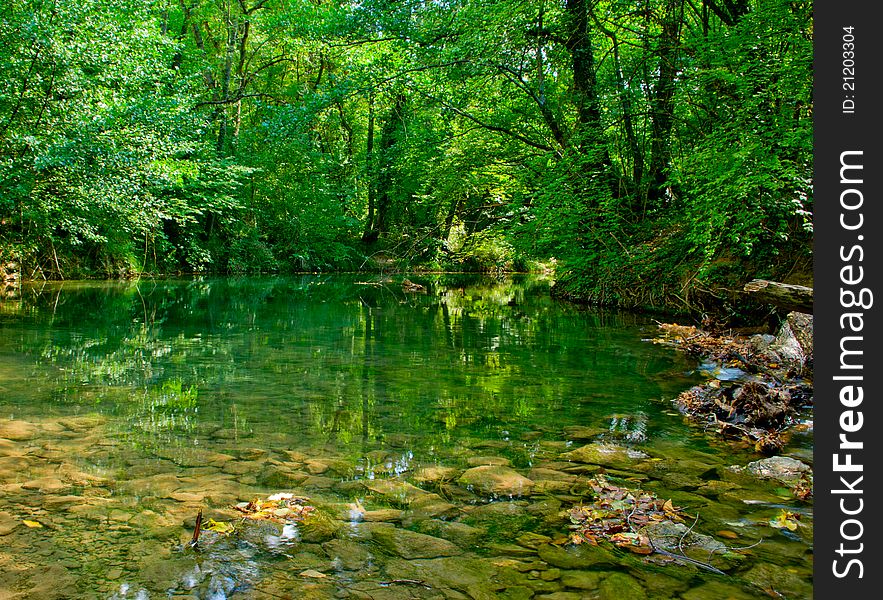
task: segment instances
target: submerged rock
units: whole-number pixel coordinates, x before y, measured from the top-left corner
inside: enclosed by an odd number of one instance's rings
[[[36,426],[28,422],[20,420],[0,420],[0,438],[5,438],[14,441],[27,441],[32,439],[37,435]]]
[[[452,467],[438,466],[428,466],[420,469],[415,473],[413,478],[417,483],[424,484],[435,484],[455,479],[460,471]]]
[[[516,496],[529,495],[534,486],[534,482],[510,468],[503,466],[478,466],[465,471],[458,480],[459,484],[467,487],[478,493],[497,496]]]
[[[473,547],[479,545],[483,538],[487,535],[487,531],[483,528],[471,526],[465,523],[454,521],[446,521],[439,519],[428,519],[421,522],[418,527],[419,532],[445,539],[454,543],[461,547]]]
[[[364,482],[364,487],[379,499],[394,505],[406,507],[419,500],[425,501],[431,498],[436,498],[441,501],[440,497],[424,490],[405,481],[390,479],[384,479],[380,480],[373,480]]]
[[[0,536],[4,536],[9,534],[19,526],[19,521],[9,513],[4,511],[0,511]]]
[[[603,579],[599,586],[599,596],[600,600],[643,600],[647,598],[646,592],[639,581],[627,574],[615,572]]]
[[[578,426],[568,426],[563,428],[563,432],[566,438],[575,441],[589,441],[594,439],[607,431],[607,429],[600,427]]]
[[[368,549],[363,545],[350,540],[340,539],[335,539],[324,543],[322,547],[329,559],[336,565],[345,570],[352,571],[357,571],[367,567],[372,557]]]
[[[562,459],[571,461],[617,468],[626,468],[635,464],[638,460],[648,458],[646,454],[640,451],[612,444],[600,443],[591,443],[561,455]]]
[[[505,458],[497,456],[475,456],[467,458],[467,463],[470,467],[483,466],[502,466],[507,467],[511,465],[511,461]]]
[[[461,549],[450,541],[429,535],[395,527],[376,528],[373,533],[373,540],[379,547],[388,553],[407,559],[432,558],[454,556],[462,553]]]
[[[553,566],[563,569],[594,569],[618,567],[621,561],[610,551],[600,546],[586,545],[581,545],[562,547],[554,545],[546,544],[538,547],[537,551],[540,559]]]
[[[737,473],[746,473],[762,479],[770,479],[786,483],[792,483],[811,473],[811,467],[799,460],[783,456],[774,456],[749,463],[745,466],[731,466],[730,470]]]
[[[779,595],[789,598],[807,598],[812,597],[812,584],[784,567],[769,563],[759,563],[742,575],[747,580],[753,583],[762,589],[775,590]]]

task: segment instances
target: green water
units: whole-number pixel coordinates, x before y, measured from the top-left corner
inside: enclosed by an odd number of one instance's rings
[[[29,287],[0,306],[0,598],[543,598],[748,598],[764,592],[790,598],[811,596],[811,508],[777,484],[728,474],[727,467],[761,458],[749,448],[715,439],[677,413],[670,400],[701,379],[694,362],[668,348],[650,343],[656,325],[647,317],[585,309],[551,299],[546,281],[527,277],[495,281],[463,276],[412,277],[427,293],[405,293],[400,277],[316,276],[281,278],[82,283]],[[601,470],[624,485],[646,489],[701,517],[694,529],[734,547],[755,546],[707,561],[728,574],[616,550],[602,555],[567,543],[569,508],[592,500],[584,481]],[[266,526],[239,529],[234,537],[206,532],[197,551],[185,548],[199,507],[218,520],[231,519],[230,505],[283,490],[310,498],[325,521],[292,534]],[[491,493],[457,480],[463,471],[482,464],[499,464],[536,484],[524,493]],[[588,443],[628,450],[627,463],[603,467],[564,460],[561,455]],[[769,527],[783,508],[802,515],[796,532]],[[795,437],[786,451],[809,462],[811,438]],[[448,467],[445,477],[427,477],[427,467]]]

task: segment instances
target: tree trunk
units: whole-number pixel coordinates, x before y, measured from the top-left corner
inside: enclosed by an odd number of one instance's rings
[[[610,169],[611,165],[609,154],[603,139],[603,135],[592,44],[590,32],[587,0],[566,0],[566,10],[568,19],[568,34],[565,44],[571,55],[574,94],[577,113],[575,128],[569,144],[579,150],[585,161],[580,169],[582,178],[587,172],[594,172],[602,176],[596,180],[602,183],[611,191]]]
[[[675,79],[677,75],[680,40],[683,18],[684,0],[667,0],[662,20],[662,29],[658,50],[659,63],[657,80],[651,104],[651,162],[648,173],[650,177],[648,195],[652,200],[660,200],[664,197],[671,154],[671,133],[674,121],[674,105]]]
[[[366,223],[362,239],[364,242],[369,243],[376,241],[377,235],[374,220],[375,220],[376,188],[376,173],[374,153],[374,132],[375,124],[374,97],[373,93],[369,95],[368,104],[368,117],[365,164],[368,202]]]
[[[227,22],[227,41],[225,53],[224,65],[222,75],[220,95],[220,100],[224,102],[229,101],[232,75],[233,61],[236,48],[236,41],[238,25],[228,13]],[[227,119],[228,121],[227,109],[224,104],[219,104],[219,121],[216,148],[218,154],[223,155],[226,145]]]
[[[392,197],[393,189],[393,166],[394,162],[393,151],[404,127],[404,108],[407,98],[403,93],[398,95],[389,117],[384,124],[383,130],[381,134],[381,164],[379,170],[377,182],[377,189],[376,210],[374,228],[378,235],[388,231],[390,223],[390,217],[393,201]]]
[[[577,108],[577,120],[580,125],[599,125],[600,117],[596,88],[596,77],[594,67],[594,57],[588,23],[588,16],[586,0],[567,0],[566,4],[569,20],[569,33],[566,43],[567,48],[571,54],[571,63],[573,74],[573,82]]]
[[[744,291],[760,302],[772,305],[785,310],[812,314],[813,308],[813,288],[758,279],[754,279],[743,287]]]

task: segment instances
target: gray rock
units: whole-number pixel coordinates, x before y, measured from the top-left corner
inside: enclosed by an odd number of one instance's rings
[[[774,456],[749,463],[745,467],[737,466],[733,466],[729,468],[734,472],[739,473],[746,473],[762,479],[771,479],[786,483],[797,481],[805,474],[810,474],[812,470],[810,466],[800,461],[789,457],[781,456]]]

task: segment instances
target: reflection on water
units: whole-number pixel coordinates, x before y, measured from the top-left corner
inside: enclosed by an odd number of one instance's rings
[[[454,275],[420,279],[429,293],[405,293],[400,281],[362,276],[307,276],[298,278],[193,280],[127,283],[71,283],[24,290],[20,299],[0,307],[0,598],[273,598],[530,598],[555,593],[594,597],[708,598],[753,596],[767,588],[790,597],[809,596],[811,511],[778,484],[737,477],[726,468],[760,457],[711,440],[673,411],[669,400],[700,377],[693,362],[643,340],[654,331],[650,320],[630,314],[593,311],[553,301],[545,281],[528,278],[495,282]],[[697,528],[710,536],[723,531],[729,547],[763,543],[726,561],[727,577],[679,564],[656,564],[626,553],[613,563],[567,543],[567,509],[591,498],[584,481],[599,470],[701,514]],[[241,527],[233,537],[206,532],[199,549],[186,549],[196,511],[202,506],[218,520],[231,518],[228,506],[281,490],[309,496],[323,517],[296,527]],[[804,516],[796,533],[768,526],[783,506]],[[564,461],[561,454],[588,445],[603,452],[601,459]],[[802,439],[792,449],[805,459],[812,440]]]

